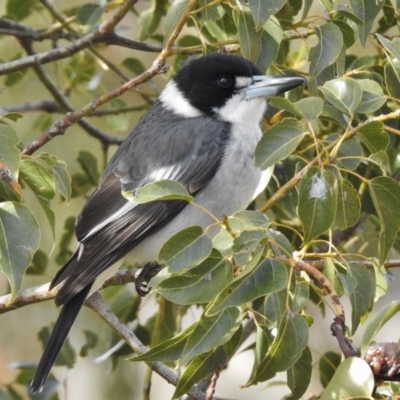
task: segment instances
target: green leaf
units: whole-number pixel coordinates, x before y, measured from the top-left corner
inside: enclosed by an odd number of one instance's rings
[[[287,304],[287,288],[283,289],[283,290],[267,295],[264,302],[263,311],[263,315],[265,316],[266,320],[270,322],[275,327],[283,317],[283,316],[286,311]]]
[[[265,231],[261,230],[243,230],[234,240],[233,246],[234,256],[234,261],[236,266],[245,266],[249,261],[252,255],[256,248],[263,239],[265,239]]]
[[[322,355],[319,361],[319,367],[320,381],[324,389],[328,385],[334,375],[337,368],[341,362],[341,355],[331,351],[329,351]]]
[[[92,185],[97,186],[99,182],[100,172],[99,174],[97,159],[91,152],[83,150],[79,152],[79,156],[77,159],[83,170],[86,174],[92,184]]]
[[[139,39],[141,41],[143,41],[153,34],[160,24],[161,19],[163,15],[165,15],[167,11],[169,6],[169,2],[165,0],[152,0],[152,4],[151,8],[142,12],[139,17],[139,21],[142,28],[140,32]]]
[[[308,388],[311,380],[312,364],[312,357],[310,349],[307,347],[305,347],[300,358],[296,362],[293,366],[288,369],[287,372],[288,386],[293,393],[285,399],[287,400],[297,400],[301,398]]]
[[[23,118],[23,114],[16,112],[8,112],[0,116],[0,122],[3,119],[7,119],[11,120],[15,122],[19,119]]]
[[[55,215],[51,205],[51,199],[53,199],[55,195],[55,182],[52,174],[38,161],[36,157],[30,156],[24,156],[21,161],[20,168],[20,177],[31,189],[34,193],[43,209],[48,220],[53,235],[53,239],[55,239]]]
[[[256,166],[264,170],[278,162],[288,157],[297,147],[301,141],[304,135],[304,131],[302,123],[293,119],[285,119],[274,125],[264,133],[255,150],[255,160]]]
[[[354,335],[363,316],[372,309],[374,298],[375,282],[369,270],[365,266],[355,263],[349,263],[348,274],[355,279],[357,283],[355,290],[351,293],[350,298],[352,309],[352,327],[351,334]]]
[[[27,17],[31,14],[32,10],[36,3],[36,0],[8,0],[6,6],[6,17],[14,20],[21,21]]]
[[[307,243],[315,237],[327,231],[332,225],[335,217],[336,209],[336,204],[335,177],[331,172],[321,170],[316,167],[312,167],[306,172],[301,181],[299,188],[299,195],[298,214],[304,228],[304,243]]]
[[[169,180],[162,180],[153,182],[146,185],[137,189],[134,195],[130,192],[123,192],[123,195],[130,200],[136,203],[141,204],[150,202],[154,201],[177,200],[184,200],[189,202],[193,202],[193,197],[189,193],[185,187],[177,181]]]
[[[247,12],[234,10],[234,18],[237,25],[239,40],[240,45],[243,56],[251,61],[255,62],[258,58],[260,54],[261,50],[261,32],[257,32],[254,23],[252,16]]]
[[[292,310],[295,312],[301,312],[306,306],[309,300],[309,283],[301,278],[296,278],[295,289],[293,296],[292,306]]]
[[[286,286],[288,277],[287,272],[287,267],[280,261],[272,259],[267,259],[260,263],[251,271],[247,273],[245,272],[240,275],[229,285],[221,292],[217,295],[214,301],[206,311],[206,315],[211,315],[219,312],[229,307],[240,306],[267,294],[281,290]]]
[[[255,24],[256,29],[259,30],[262,26],[270,17],[278,12],[285,4],[287,0],[268,0],[268,3],[265,2],[265,0],[249,0],[249,5]]]
[[[99,21],[103,13],[103,8],[96,4],[90,3],[86,3],[77,9],[75,13],[78,22],[82,25],[88,25],[92,27],[94,27]]]
[[[384,130],[384,124],[380,121],[371,121],[359,127],[356,131],[357,136],[361,139],[362,143],[367,147],[369,151],[373,154],[386,150],[388,146],[390,141],[389,136]]]
[[[194,226],[183,230],[174,235],[164,244],[159,253],[158,257],[160,262],[166,265],[171,273],[177,273],[191,268],[198,265],[206,259],[210,254],[212,250],[212,242],[210,238],[204,234],[202,228],[198,226]]]
[[[199,7],[201,7],[208,6],[201,11],[201,19],[204,21],[216,21],[222,18],[224,13],[224,9],[217,4],[216,4],[212,6],[209,6],[209,1],[207,0],[199,0]]]
[[[233,280],[233,267],[230,261],[224,258],[217,250],[213,249],[211,255],[199,265],[182,275],[174,275],[162,281],[157,288],[157,292],[172,302],[183,305],[199,303],[207,303],[213,300],[217,294],[228,284]]]
[[[396,181],[388,177],[377,177],[368,182],[369,191],[375,208],[381,223],[381,229],[379,239],[379,260],[382,265],[386,258],[393,244],[400,227],[400,186]]]
[[[281,26],[279,22],[276,18],[272,16],[268,20],[263,26],[263,29],[261,33],[261,47],[260,52],[258,57],[255,61],[256,66],[264,73],[269,67],[275,59],[278,54],[280,46],[283,36],[283,31]]]
[[[357,25],[357,28],[360,40],[364,47],[372,28],[373,23],[376,17],[381,10],[384,4],[384,0],[376,0],[372,1],[368,0],[350,0],[350,4],[353,10],[353,12],[359,19],[363,21],[363,25]]]
[[[266,235],[269,240],[269,247],[273,252],[275,256],[288,257],[292,255],[294,250],[291,244],[286,236],[282,232],[271,229],[266,230]]]
[[[86,357],[88,354],[89,350],[94,348],[97,344],[98,340],[98,335],[92,331],[88,330],[84,330],[83,332],[85,336],[86,342],[82,347],[79,354],[82,357]]]
[[[247,210],[243,210],[236,213],[228,218],[228,224],[231,230],[238,233],[244,230],[250,230],[256,228],[266,228],[270,225],[268,219],[265,214],[258,211]]]
[[[355,32],[351,26],[347,23],[341,20],[334,20],[333,23],[341,30],[343,39],[344,47],[345,45],[346,49],[350,48],[355,42],[356,38]]]
[[[153,361],[168,362],[176,360],[180,358],[189,337],[193,331],[196,325],[192,325],[187,329],[183,332],[176,336],[152,348],[148,352],[128,360],[132,361]]]
[[[36,157],[30,156],[24,156],[21,161],[20,166],[20,176],[23,181],[29,185],[36,195],[41,196],[47,199],[53,199],[55,195],[55,183],[52,174],[40,163]]]
[[[350,170],[355,170],[359,165],[364,155],[362,147],[357,138],[353,138],[342,143],[341,144],[339,149],[337,153],[337,158],[338,164]]]
[[[376,335],[383,326],[395,315],[400,311],[400,302],[392,302],[389,304],[387,304],[383,307],[374,315],[369,319],[365,329],[360,350],[363,358],[370,344]]]
[[[179,22],[187,12],[191,4],[191,0],[174,0],[168,10],[165,20],[165,26],[164,30],[165,34],[164,39],[164,44],[166,44],[171,35]]]
[[[388,98],[383,94],[383,90],[381,86],[376,82],[372,80],[368,79],[356,80],[360,84],[362,91],[362,97],[361,101],[359,105],[355,111],[361,113],[370,113],[376,111],[384,105]]]
[[[142,61],[136,58],[128,57],[123,60],[122,65],[129,69],[131,71],[138,75],[145,71],[146,69]]]
[[[300,111],[303,117],[310,121],[317,119],[322,112],[324,103],[322,99],[317,97],[310,97],[299,100],[295,105]]]
[[[37,250],[33,256],[32,262],[28,269],[27,268],[26,274],[35,275],[44,275],[45,272],[48,265],[48,258],[47,254],[43,251],[39,249],[40,250]]]
[[[354,225],[358,222],[360,216],[361,210],[361,202],[357,192],[354,188],[350,181],[345,179],[341,179],[338,183],[337,198],[337,208],[334,223],[336,227],[343,230],[350,227]]]
[[[16,183],[18,180],[18,175],[20,160],[20,152],[17,146],[19,140],[17,136],[17,133],[14,129],[7,125],[0,123],[0,161],[6,164],[8,169],[11,173],[13,179]]]
[[[283,316],[278,328],[278,332],[267,355],[260,364],[254,378],[245,385],[247,386],[259,382],[263,382],[275,376],[277,372],[286,371],[296,363],[302,355],[308,341],[308,327],[304,317],[287,310]]]
[[[34,252],[39,248],[40,238],[40,232],[39,225],[29,209],[24,205],[7,201],[0,204],[0,268],[6,276],[10,284],[11,290],[11,296],[10,303],[14,300],[20,288],[25,270],[30,266]]]
[[[362,96],[362,89],[359,83],[355,80],[351,78],[340,78],[331,80],[325,83],[323,87],[319,87],[326,99],[328,101],[334,106],[343,112],[348,115],[352,115],[361,102]]]
[[[190,362],[179,380],[172,398],[176,399],[182,396],[190,390],[194,384],[195,384],[206,378],[225,365],[228,360],[228,356],[227,353],[223,347],[217,347],[217,348],[205,354],[200,355],[196,357]]]
[[[319,40],[318,45],[311,49],[309,54],[310,68],[310,74],[314,77],[319,76],[323,70],[334,63],[338,58],[343,46],[343,36],[341,31],[334,23],[327,23],[323,25],[315,27],[315,32]]]
[[[391,97],[400,98],[400,59],[395,58],[393,59],[389,59],[389,62],[385,66],[384,70],[385,74],[385,82],[388,93]]]
[[[345,399],[373,399],[371,395],[375,385],[372,371],[369,365],[363,360],[357,357],[351,357],[346,359],[340,364],[331,380],[322,394],[320,400]],[[354,377],[355,375],[358,379],[349,379],[349,377]]]
[[[207,318],[203,316],[195,326],[186,343],[185,348],[179,361],[179,365],[184,365],[197,355],[205,353],[227,342],[234,334],[238,330],[241,323],[241,312],[236,308],[232,307],[224,310],[220,313]]]
[[[250,376],[249,380],[252,380],[255,376],[257,372],[257,369],[261,362],[264,358],[270,344],[273,340],[273,336],[267,326],[261,325],[255,321],[256,331],[256,343],[254,353],[254,362],[252,372]]]
[[[372,261],[375,280],[375,296],[374,300],[376,303],[376,300],[385,295],[386,295],[388,287],[388,281],[386,278],[386,270],[384,265],[380,264],[379,265],[378,259],[372,257],[371,261]]]

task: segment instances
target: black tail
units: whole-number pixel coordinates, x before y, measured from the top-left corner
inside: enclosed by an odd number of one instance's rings
[[[30,386],[30,392],[35,393],[42,390],[52,367],[73,324],[89,292],[91,285],[89,285],[80,292],[64,305],[55,325],[40,361],[33,379]]]

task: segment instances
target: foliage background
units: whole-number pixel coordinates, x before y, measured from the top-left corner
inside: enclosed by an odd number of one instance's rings
[[[363,34],[360,29],[371,23],[370,30],[386,35],[389,40],[398,35],[398,4],[394,1],[358,1],[344,2],[291,0],[287,1],[250,1],[252,15],[244,2],[229,2],[237,13],[236,25],[239,32],[217,30],[215,7],[208,8],[207,15],[196,14],[195,21],[201,26],[203,44],[195,27],[185,27],[176,42],[180,47],[195,46],[203,52],[215,51],[213,35],[227,46],[224,50],[237,50],[240,43],[242,53],[265,68],[269,65],[268,57],[261,57],[277,51],[254,27],[254,19],[263,14],[254,12],[254,5],[260,4],[260,11],[276,5],[273,11],[290,40],[285,40],[268,73],[280,73],[288,68],[309,76],[310,82],[305,96],[329,97],[328,91],[317,91],[316,87],[334,78],[343,76],[376,81],[383,91],[374,85],[367,89],[371,106],[358,112],[350,105],[359,87],[351,81],[350,98],[340,99],[335,108],[350,107],[353,128],[373,116],[381,116],[387,130],[378,134],[375,144],[379,151],[374,152],[358,137],[347,150],[348,162],[342,159],[342,174],[356,187],[362,202],[361,220],[356,219],[357,210],[348,214],[357,221],[355,229],[331,230],[331,238],[325,234],[328,228],[335,228],[333,221],[313,232],[309,222],[297,217],[296,210],[298,185],[285,193],[286,197],[268,211],[269,217],[283,225],[283,231],[297,251],[302,243],[292,229],[336,243],[344,258],[332,256],[332,260],[344,262],[356,258],[353,254],[379,258],[378,237],[381,226],[391,229],[394,242],[387,257],[396,261],[398,245],[398,223],[394,217],[392,222],[376,214],[364,182],[354,177],[353,171],[370,179],[384,174],[398,180],[398,120],[386,117],[398,109],[399,68],[397,59],[398,45],[396,39],[392,42],[379,41],[375,35]],[[106,153],[98,140],[89,136],[84,129],[75,124],[36,153],[45,151],[66,162],[69,175],[74,177],[73,188],[79,194],[66,203],[58,193],[50,204],[55,214],[55,247],[49,220],[34,193],[25,186],[23,191],[24,201],[39,222],[41,233],[39,258],[24,279],[23,286],[28,287],[49,281],[74,244],[70,242],[64,249],[61,241],[66,218],[79,213],[86,195],[94,186],[98,177],[92,170],[101,170],[115,147],[111,146]],[[82,344],[93,338],[86,330],[94,331],[99,343],[88,357],[78,359],[77,367],[70,373],[60,367],[56,376],[62,380],[68,377],[60,398],[140,398],[143,384],[149,377],[143,363],[109,360],[93,368],[90,359],[107,350],[117,337],[90,311],[83,309],[70,340],[78,352]],[[59,311],[49,302],[23,308],[1,316],[0,347],[0,399],[27,398],[24,386],[12,383],[16,378],[25,383],[31,370],[11,370],[8,363],[23,360],[37,360],[41,351],[36,332],[56,319]],[[45,68],[76,110],[121,84],[122,78],[85,50],[72,57],[48,64]],[[338,179],[336,168],[329,169],[329,164],[339,165],[339,161],[327,158],[321,143],[332,133],[343,134],[346,130],[346,120],[343,126],[334,122],[344,118],[338,114],[331,114],[329,118],[319,116],[317,103],[308,103],[300,111],[281,99],[273,99],[273,105],[288,110],[281,118],[297,117],[312,134],[302,138],[302,142],[295,154],[279,164],[275,172],[281,184],[292,179],[295,171],[312,160],[316,153],[312,143],[317,143],[321,160],[319,168],[332,174],[323,178]],[[164,17],[168,1],[140,1],[134,6],[137,13],[129,12],[118,26],[117,33],[125,37],[159,45],[165,30]],[[217,386],[217,395],[233,398],[275,398],[289,392],[285,385],[275,385],[264,390],[268,383],[240,390],[237,385],[246,383],[252,368],[252,351],[244,351],[233,359],[228,370],[223,372]],[[332,318],[329,296],[325,302],[325,312],[314,294],[313,299],[302,312],[310,320],[315,319],[308,335],[314,362],[314,377],[304,398],[311,398],[311,393],[321,393],[317,360],[331,348],[340,351],[329,329]],[[0,78],[0,108],[51,98],[31,67]],[[102,107],[141,106],[134,112],[89,119],[102,131],[123,138],[145,111],[149,104],[133,89]],[[70,25],[83,36],[118,10],[119,1],[107,2],[111,10],[106,13],[98,7],[101,3],[89,7],[87,1],[53,1],[54,7],[68,16],[78,15],[80,23],[74,22]],[[137,75],[150,67],[157,55],[116,46],[97,45],[98,51],[128,77]],[[44,29],[54,23],[43,1],[11,1],[0,3],[0,13],[3,17],[12,7],[19,12],[13,17],[31,28]],[[16,121],[2,120],[14,128],[23,144],[28,144],[44,132],[63,113],[25,112],[23,118]],[[343,289],[344,278],[338,280],[338,272],[345,273],[336,265],[335,270],[325,264],[324,274],[330,274],[336,289],[344,294],[342,298],[349,327],[353,310],[360,306],[350,297],[364,291],[366,275],[353,276],[359,286]],[[127,288],[109,288],[104,295],[115,311],[127,318],[135,314],[138,302],[133,300],[129,284]],[[170,69],[167,75],[157,75],[151,81],[140,86],[143,94],[153,99],[186,58],[180,55],[168,59]],[[4,62],[25,57],[23,48],[10,34],[0,37],[0,57]],[[361,300],[360,319],[373,305],[378,311],[385,304],[397,299],[397,273],[394,268],[388,294],[375,305],[368,300]],[[392,319],[376,337],[378,341],[397,341],[396,320]],[[140,307],[140,321],[144,324],[158,307],[154,295]],[[165,391],[174,392],[154,373],[152,398],[165,398]],[[149,18],[158,14],[162,16],[158,29],[147,37],[142,27]],[[183,326],[200,317],[200,308],[192,307],[184,317]],[[35,52],[50,50],[53,45],[52,41],[34,42]],[[356,6],[366,10],[364,25],[352,16]],[[327,246],[316,241],[309,250],[321,255],[327,252]],[[328,202],[314,220],[324,221],[327,213],[335,207]],[[277,188],[274,180],[266,197],[258,200],[256,207],[265,207],[265,201]],[[5,275],[0,275],[2,295],[8,293],[10,289]],[[365,328],[361,326],[354,337],[354,343],[360,345]],[[292,103],[299,100],[303,94],[295,90],[288,99]],[[375,287],[380,276],[378,271],[367,283]],[[287,381],[285,373],[276,375],[274,382]],[[400,200],[395,198],[386,207],[396,209]],[[338,28],[343,34],[344,49],[338,41]],[[263,35],[273,32],[279,38],[279,32],[270,27]],[[398,393],[397,385],[391,385],[392,394]],[[306,124],[307,112],[315,113]],[[278,109],[270,108],[269,119]],[[391,145],[384,147],[386,134]],[[350,162],[363,157],[362,163]],[[350,206],[357,209],[357,199]],[[36,271],[46,264],[48,269]],[[284,51],[290,42],[290,52]],[[117,372],[110,372],[115,364]]]

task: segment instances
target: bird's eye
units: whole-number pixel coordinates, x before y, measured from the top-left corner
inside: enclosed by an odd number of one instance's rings
[[[233,86],[233,80],[230,76],[224,75],[220,77],[219,76],[217,83],[218,81],[218,85],[223,88],[229,88]]]

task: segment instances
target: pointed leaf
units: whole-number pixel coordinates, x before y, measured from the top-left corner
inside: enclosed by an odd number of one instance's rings
[[[297,108],[301,111],[302,115],[303,116],[309,121],[313,121],[313,120],[317,119],[322,112],[324,103],[322,99],[318,97],[310,97],[302,99],[296,103],[295,104]]]
[[[182,275],[174,275],[162,281],[156,289],[158,293],[165,297],[170,301],[178,304],[185,305],[200,303],[207,303],[213,300],[220,291],[232,281],[233,277],[233,267],[230,261],[224,258],[217,250],[213,249],[211,255],[199,265]]]
[[[206,259],[210,254],[212,250],[212,242],[210,238],[204,234],[202,228],[198,226],[194,226],[183,230],[172,236],[162,247],[159,254],[159,261],[167,266],[169,271],[172,273],[180,272],[191,268],[198,265]]]
[[[228,359],[228,356],[224,348],[220,346],[213,350],[205,354],[202,354],[196,357],[190,362],[179,380],[172,398],[175,399],[181,397],[191,389],[193,385],[206,378],[225,365]]]
[[[310,349],[307,347],[305,347],[301,356],[291,368],[287,372],[288,386],[293,393],[285,399],[287,400],[297,400],[301,398],[308,388],[311,379],[312,365],[312,357]]]
[[[323,171],[313,167],[308,170],[303,177],[299,187],[299,195],[298,214],[304,228],[304,243],[308,242],[315,237],[325,232],[331,227],[335,217],[336,207],[335,177],[330,171]]]
[[[267,355],[258,367],[256,376],[250,381],[245,386],[259,382],[263,382],[275,376],[277,372],[286,371],[296,363],[303,353],[308,341],[308,326],[303,317],[288,310],[285,313],[279,325],[277,335]]]
[[[264,133],[255,150],[255,158],[256,166],[264,170],[278,162],[288,157],[297,147],[301,141],[304,135],[304,131],[302,123],[293,119],[286,119],[274,125]]]
[[[375,336],[384,325],[395,315],[400,311],[400,302],[393,302],[386,305],[382,308],[374,315],[369,319],[367,324],[365,330],[362,341],[361,348],[362,357],[364,357],[367,349],[373,340]]]
[[[262,27],[261,38],[261,47],[259,55],[255,62],[256,66],[263,72],[265,72],[276,58],[278,54],[280,46],[283,36],[283,31],[281,26],[279,22],[275,17],[271,16],[265,23]]]
[[[183,332],[176,336],[154,347],[147,352],[141,355],[128,359],[131,361],[153,361],[168,362],[176,360],[180,358],[189,337],[193,331],[196,325],[192,325],[187,329]]]
[[[165,34],[164,39],[164,44],[167,42],[177,25],[182,18],[189,9],[191,2],[190,0],[174,0],[168,10],[165,20],[165,26],[164,30]]]
[[[328,352],[322,355],[319,361],[319,367],[320,381],[324,389],[328,385],[334,375],[337,368],[341,362],[341,355],[332,351],[328,351]]]
[[[16,131],[9,126],[4,124],[0,123],[0,162],[5,163],[8,169],[11,173],[13,179],[16,183],[18,180],[18,174],[20,159],[20,150],[16,147],[19,142]]]
[[[21,204],[9,202],[4,202],[0,204],[0,268],[7,277],[11,288],[11,296],[10,303],[15,298],[21,285],[24,273],[31,263],[34,252],[38,249],[40,241],[40,234],[39,225],[29,209],[25,206]]]
[[[359,105],[361,101],[362,95],[362,91],[361,87],[357,81],[351,78],[340,78],[331,80],[325,83],[323,87],[318,87],[323,93],[327,101],[329,101],[332,105],[336,107],[343,112],[348,115],[352,115],[355,110]]]
[[[184,365],[197,355],[205,353],[227,342],[234,334],[238,330],[241,323],[241,312],[236,308],[232,307],[224,310],[219,314],[207,318],[203,316],[195,326],[193,331],[189,337],[182,355],[179,361],[180,365]]]
[[[400,227],[400,186],[394,179],[387,177],[378,177],[371,180],[368,184],[372,200],[381,223],[381,229],[379,239],[379,261],[382,264],[386,258],[393,244]]]
[[[382,87],[376,82],[372,80],[368,79],[362,79],[357,81],[361,87],[362,91],[362,97],[361,101],[359,105],[355,111],[361,113],[370,113],[376,111],[384,105],[388,98],[384,95]]]
[[[134,195],[130,192],[123,192],[123,195],[130,200],[136,203],[140,204],[154,201],[175,200],[184,200],[189,202],[193,201],[193,197],[189,195],[188,191],[183,185],[176,181],[170,180],[162,180],[147,184],[141,188],[137,189]]]
[[[285,4],[287,0],[269,0],[266,2],[263,0],[249,0],[249,5],[257,30],[261,28],[261,27],[270,17],[278,12]]]
[[[234,10],[234,15],[237,26],[240,46],[244,57],[254,62],[258,59],[261,51],[261,32],[257,32],[256,28],[255,28],[253,19],[249,12],[242,11],[238,11]]]
[[[363,360],[357,357],[351,357],[344,360],[337,369],[332,379],[322,394],[320,400],[345,399],[372,399],[371,395],[375,384],[372,371],[369,365]],[[356,375],[357,379],[349,379],[349,377],[355,377]]]
[[[360,216],[361,210],[361,202],[357,192],[354,188],[350,181],[343,179],[338,182],[337,199],[337,208],[334,223],[335,226],[340,229],[345,229],[354,225],[358,222]]]
[[[256,299],[269,293],[279,291],[287,285],[287,267],[280,261],[272,259],[266,259],[257,266],[250,272],[240,275],[217,296],[206,312],[207,315],[212,315],[226,308],[234,306],[239,306]]]
[[[315,32],[319,40],[318,45],[310,50],[309,59],[311,65],[310,68],[310,72],[313,77],[319,76],[323,70],[334,63],[339,56],[343,46],[343,36],[341,31],[334,23],[327,23],[323,25],[315,27]]]
[[[350,263],[348,271],[349,275],[353,277],[356,281],[357,285],[355,289],[350,295],[350,299],[352,307],[352,327],[351,334],[354,335],[363,316],[369,311],[370,311],[373,305],[374,297],[375,282],[370,271],[365,266],[355,263]]]
[[[384,0],[373,0],[375,1],[367,0],[350,0],[350,4],[353,10],[353,12],[359,19],[363,21],[363,25],[357,25],[357,28],[360,40],[363,46],[365,46],[369,34],[370,34],[373,23],[376,17],[381,10],[384,4]]]
[[[99,182],[100,174],[98,170],[98,164],[97,159],[91,152],[85,151],[80,151],[79,156],[77,160],[86,174],[90,181],[94,186],[97,186]]]
[[[356,132],[358,137],[360,138],[362,142],[368,149],[372,154],[378,153],[380,151],[385,151],[389,144],[390,139],[388,134],[384,130],[384,124],[380,121],[372,121],[365,124],[358,128]]]
[[[385,81],[388,94],[392,97],[396,98],[400,98],[400,59],[395,58],[393,59],[389,59],[389,63],[386,63],[384,71],[385,71]]]

